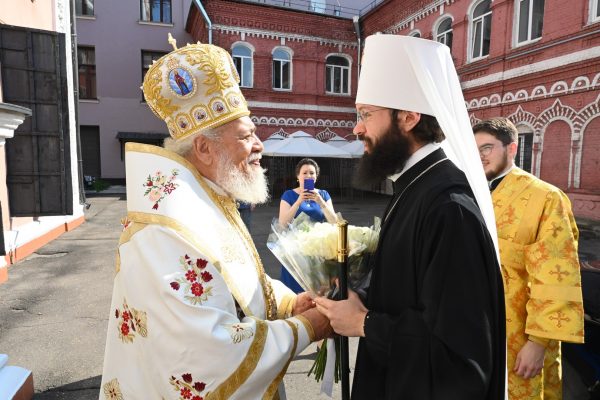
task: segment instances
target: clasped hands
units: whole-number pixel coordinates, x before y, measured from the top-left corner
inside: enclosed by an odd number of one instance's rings
[[[312,326],[315,334],[315,341],[332,336],[334,332],[343,336],[353,337],[364,336],[364,321],[368,310],[362,303],[358,295],[354,291],[348,290],[348,300],[331,300],[324,297],[316,297],[313,299],[309,293],[305,292],[298,295],[293,310],[293,315],[301,314],[308,319]]]

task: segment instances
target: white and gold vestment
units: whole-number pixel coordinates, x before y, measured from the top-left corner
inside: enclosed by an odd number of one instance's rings
[[[312,329],[306,318],[290,316],[294,295],[288,288],[266,275],[251,238],[236,210],[235,203],[216,185],[199,175],[196,169],[184,159],[162,148],[137,144],[127,144],[126,155],[128,212],[119,244],[100,398],[105,399],[273,399],[291,360],[311,342]]]

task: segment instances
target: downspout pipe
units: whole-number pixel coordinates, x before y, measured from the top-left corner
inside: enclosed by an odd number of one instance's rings
[[[194,2],[200,11],[207,25],[208,29],[208,44],[212,44],[212,23],[207,13],[200,0],[194,0]]]
[[[358,59],[356,64],[357,66],[357,83],[360,76],[361,58],[361,34],[360,27],[359,16],[353,16],[353,23],[355,31],[357,37],[358,51]],[[358,121],[358,113],[357,115],[357,123]]]
[[[71,21],[70,25],[71,41],[71,50],[73,81],[74,110],[74,114],[76,133],[76,141],[77,163],[79,187],[79,203],[89,209],[89,204],[86,203],[86,200],[83,175],[83,166],[81,146],[81,141],[79,119],[79,84],[77,43],[76,22],[76,9],[75,0],[70,0],[71,14]]]

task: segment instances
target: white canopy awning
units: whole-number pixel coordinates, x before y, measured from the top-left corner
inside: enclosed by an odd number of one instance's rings
[[[327,144],[338,148],[348,144],[350,143],[345,139],[339,136],[340,135],[336,135],[324,142]]]
[[[301,131],[297,131],[284,140],[272,141],[272,145],[265,146],[265,150],[263,151],[263,155],[277,157],[319,157],[342,158],[352,158],[351,154],[348,152],[325,143],[321,142],[308,133]]]
[[[354,140],[339,148],[341,149],[348,152],[351,156],[353,158],[361,158],[364,153],[364,145],[362,141],[360,140]]]

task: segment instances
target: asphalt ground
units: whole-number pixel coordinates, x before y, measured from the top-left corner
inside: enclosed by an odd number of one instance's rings
[[[9,354],[9,365],[18,365],[32,370],[36,394],[34,399],[59,399],[78,400],[97,399],[100,385],[106,330],[109,314],[116,247],[121,230],[120,219],[127,213],[123,195],[110,194],[87,199],[91,206],[86,211],[86,223],[41,248],[37,252],[9,268],[9,280],[0,286],[0,353]],[[352,196],[339,197],[333,194],[334,206],[352,225],[370,225],[374,217],[382,214],[390,197],[357,192]],[[319,384],[306,375],[315,357],[316,346],[312,344],[291,364],[285,379],[288,399],[325,399],[325,395],[319,395]],[[280,265],[265,246],[272,219],[278,215],[278,200],[258,207],[252,212],[252,234],[268,275],[279,277]],[[582,238],[579,249],[586,262],[596,263],[600,259],[600,232],[597,225],[583,220]],[[565,400],[586,400],[585,389],[577,376],[567,364],[565,368]],[[356,341],[350,340],[350,365],[354,365]],[[335,386],[333,399],[340,398],[339,386]]]

